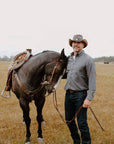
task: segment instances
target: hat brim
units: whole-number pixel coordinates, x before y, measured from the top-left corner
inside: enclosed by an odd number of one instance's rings
[[[82,39],[84,40],[80,41],[81,42],[84,43],[84,48],[87,47],[88,43],[86,39]],[[72,48],[72,42],[80,42],[79,41],[72,40],[70,39],[69,39],[69,44]]]

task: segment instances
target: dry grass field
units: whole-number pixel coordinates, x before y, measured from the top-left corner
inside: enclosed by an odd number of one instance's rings
[[[114,144],[114,65],[108,64],[107,65],[101,64],[96,64],[97,76],[97,90],[94,98],[92,102],[91,106],[93,109],[100,122],[105,130],[106,131],[102,132],[99,126],[89,109],[88,110],[88,121],[91,133],[92,140],[92,144]],[[18,100],[13,93],[12,94],[11,98],[7,99],[0,97],[0,144],[24,144],[25,138],[25,125],[22,124],[22,112],[18,103]],[[53,98],[51,94],[50,96],[46,98],[46,102],[43,111],[44,118],[46,122],[46,124],[43,128],[43,135],[45,139],[45,144],[72,144],[72,142],[69,131],[66,125],[63,123],[54,107],[53,102]],[[31,128],[31,144],[37,144],[37,129],[36,112],[36,108],[34,104],[34,102],[33,102],[31,103],[30,104],[30,109],[31,125],[30,130]],[[64,98],[65,92],[64,90],[65,80],[61,80],[61,81],[57,90],[58,107],[64,117]],[[0,92],[2,91],[5,85],[6,81],[7,74],[7,70],[9,63],[7,62],[0,62]]]

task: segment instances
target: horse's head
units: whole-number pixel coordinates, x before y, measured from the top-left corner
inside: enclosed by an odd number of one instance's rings
[[[54,88],[56,88],[59,83],[59,82],[63,75],[66,69],[67,63],[67,58],[64,53],[64,48],[61,52],[60,56],[55,60],[49,63],[45,66],[45,82],[47,82],[47,85],[45,87],[49,94],[50,93],[51,93]]]

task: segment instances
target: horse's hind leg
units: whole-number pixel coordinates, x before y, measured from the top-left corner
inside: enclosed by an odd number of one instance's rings
[[[35,100],[35,104],[37,109],[37,114],[38,128],[38,142],[43,142],[42,130],[41,125],[42,121],[45,121],[43,120],[42,111],[45,101],[45,97],[40,100]]]
[[[20,101],[20,105],[23,111],[23,117],[25,121],[26,127],[26,139],[25,144],[31,143],[30,142],[30,137],[31,135],[30,130],[30,126],[31,120],[29,116],[29,102],[22,98],[20,98],[19,103]]]

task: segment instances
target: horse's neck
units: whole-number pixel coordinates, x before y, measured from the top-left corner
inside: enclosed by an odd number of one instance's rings
[[[40,84],[44,75],[44,69],[46,64],[57,59],[58,55],[56,54],[45,54],[43,55],[37,55],[30,58],[29,61],[26,62],[20,70],[19,72],[19,76],[23,84],[24,83],[28,84],[28,86],[32,85],[33,87],[39,84],[39,82]]]
[[[56,53],[53,57],[51,54],[48,54],[43,56],[41,55],[42,56],[39,55],[33,56],[28,63],[28,65],[29,65],[32,72],[33,72],[33,76],[35,72],[36,73],[38,69],[42,67],[43,66],[44,66],[49,63],[57,59],[58,55]]]

